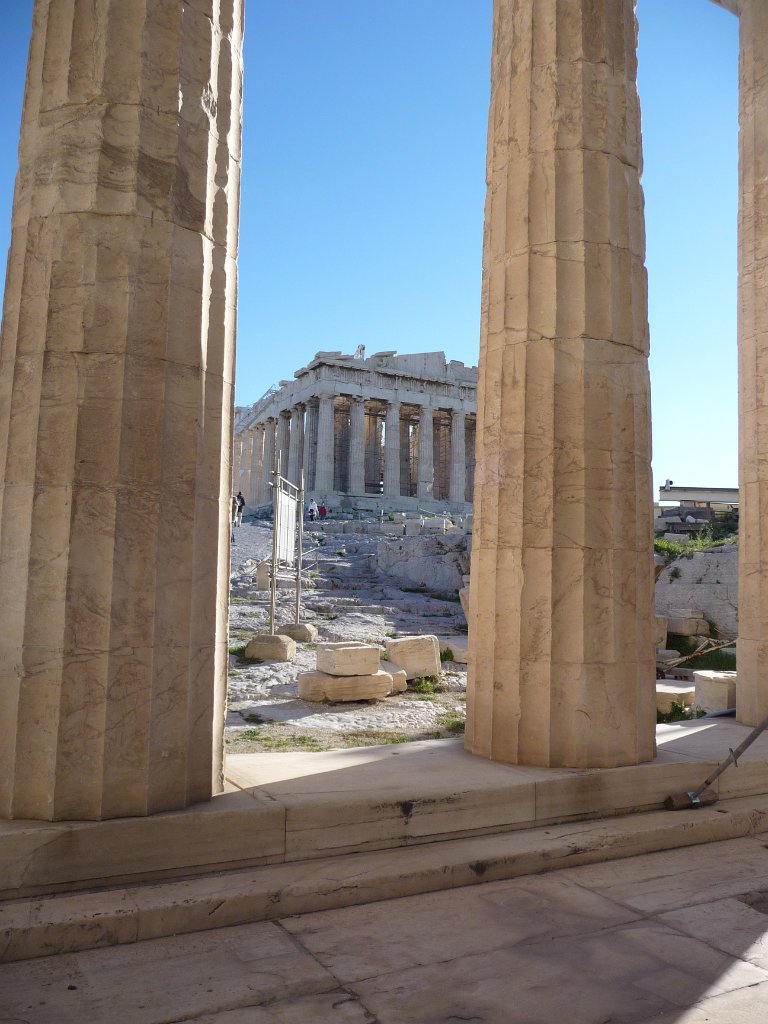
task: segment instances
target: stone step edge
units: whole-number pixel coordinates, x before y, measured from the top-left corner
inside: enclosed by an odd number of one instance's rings
[[[538,873],[768,832],[768,795],[733,799],[701,810],[657,811],[386,850],[224,872],[182,880],[13,901],[0,905],[0,962],[8,962],[269,920]]]

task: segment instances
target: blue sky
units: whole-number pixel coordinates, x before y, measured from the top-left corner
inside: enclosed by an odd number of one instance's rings
[[[477,363],[491,0],[247,0],[245,97],[237,380],[236,401],[247,405],[322,349],[418,351],[444,349],[448,357]],[[706,0],[638,0],[652,356],[654,471],[657,484],[669,476],[679,484],[730,486],[737,484],[736,341],[737,88],[738,20]],[[3,11],[0,134],[0,251],[6,251],[32,0],[16,0]]]

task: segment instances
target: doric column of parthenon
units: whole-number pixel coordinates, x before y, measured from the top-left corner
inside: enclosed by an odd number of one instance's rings
[[[232,453],[231,489],[233,495],[239,490],[242,455],[245,445],[245,440],[246,434],[235,435],[233,440]]]
[[[319,401],[316,460],[314,480],[314,491],[327,493],[333,491],[334,477],[334,405],[333,396],[327,395],[320,395]]]
[[[223,719],[226,676],[231,427],[240,143],[242,0],[220,0],[214,5],[143,0],[122,4],[96,0],[85,3],[35,3],[0,352],[0,558],[0,816],[44,819],[93,819],[149,813],[205,800],[221,788]]]
[[[288,471],[289,455],[290,419],[290,413],[286,410],[282,410],[277,417],[277,422],[275,444],[276,448],[275,463],[279,466],[281,475],[286,476]]]
[[[495,0],[484,266],[470,622],[472,658],[466,744],[471,751],[499,761],[555,766],[594,767],[634,764],[654,757],[654,688],[648,339],[639,106],[636,85],[636,26],[633,0]]]
[[[433,409],[426,405],[421,407],[419,416],[418,455],[418,485],[417,496],[421,499],[432,499],[434,492],[434,434]]]
[[[254,430],[250,429],[243,433],[243,441],[241,453],[239,477],[235,491],[242,491],[244,496],[250,491],[250,478],[254,441]]]
[[[400,448],[400,404],[396,402],[390,402],[386,409],[385,432],[384,467],[384,496],[389,497],[399,497],[401,493]]]
[[[289,480],[298,486],[300,482],[303,449],[304,431],[304,414],[302,405],[294,405],[291,410],[288,466],[286,475]]]
[[[768,712],[768,502],[768,422],[765,391],[768,370],[768,7],[763,0],[738,0],[741,13],[739,176],[740,200],[739,227],[739,413],[740,417],[739,472],[740,522],[739,533],[739,614],[737,714],[739,721],[755,726]]]
[[[352,398],[350,408],[349,478],[349,489],[352,494],[365,494],[365,404],[362,398]]]
[[[250,476],[250,490],[247,496],[247,504],[252,507],[261,505],[261,486],[263,471],[264,449],[264,423],[256,423],[254,430],[254,435]]]
[[[450,482],[450,501],[455,502],[465,501],[466,481],[465,422],[465,415],[463,410],[453,410],[451,417],[451,459]]]
[[[260,504],[268,504],[272,502],[272,491],[270,485],[272,481],[272,473],[274,468],[276,439],[276,420],[270,416],[264,423],[264,450],[260,491]]]

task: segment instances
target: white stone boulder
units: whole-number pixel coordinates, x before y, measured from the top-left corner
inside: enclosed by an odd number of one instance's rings
[[[736,707],[736,695],[737,673],[732,671],[695,670],[694,675],[695,693],[694,702],[706,712],[727,710]]]
[[[317,639],[318,633],[317,627],[311,624],[303,623],[290,623],[292,624],[281,625],[279,628],[281,635],[286,635],[299,642],[313,642]]]
[[[693,686],[678,685],[658,681],[656,685],[656,703],[657,711],[664,713],[671,712],[673,702],[689,707],[693,705],[695,697],[695,690]]]
[[[441,666],[439,645],[436,635],[423,635],[389,639],[385,643],[387,659],[400,668],[405,670],[407,679],[411,679],[439,675]]]
[[[389,661],[383,660],[380,662],[381,670],[391,675],[393,680],[392,691],[394,693],[405,692],[407,689],[407,679],[405,671],[399,668]]]
[[[391,673],[379,670],[371,674],[346,676],[334,675],[319,671],[300,673],[298,677],[298,692],[301,699],[314,702],[325,701],[337,702],[371,700],[380,699],[393,693],[394,683]]]
[[[279,634],[261,634],[251,639],[245,647],[244,659],[261,662],[266,661],[277,661],[288,662],[293,661],[296,655],[296,643],[290,636]]]
[[[316,663],[318,671],[337,676],[367,676],[378,672],[381,652],[379,646],[353,641],[346,642],[331,642],[318,645]]]

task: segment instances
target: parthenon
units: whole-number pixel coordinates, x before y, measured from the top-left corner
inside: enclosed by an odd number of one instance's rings
[[[241,490],[249,506],[260,506],[270,501],[269,482],[273,467],[279,463],[282,473],[297,485],[303,472],[306,494],[338,507],[405,509],[440,507],[462,512],[473,499],[477,367],[468,367],[459,361],[447,362],[442,352],[397,355],[395,351],[377,352],[366,359],[362,345],[354,356],[335,352],[318,352],[308,365],[295,372],[293,381],[282,381],[252,407],[241,411],[235,429],[233,460],[233,491]]]

